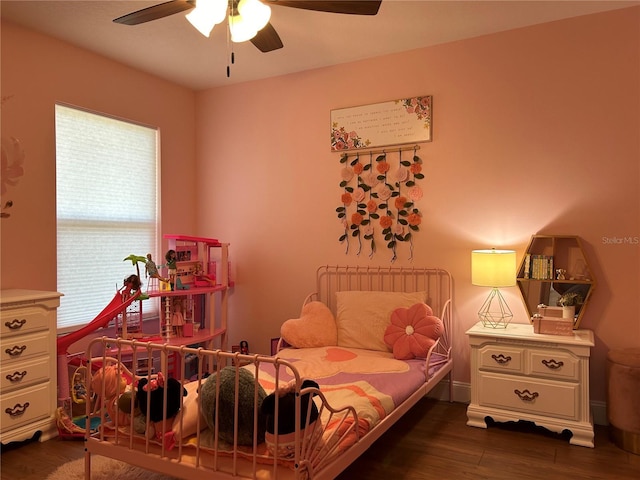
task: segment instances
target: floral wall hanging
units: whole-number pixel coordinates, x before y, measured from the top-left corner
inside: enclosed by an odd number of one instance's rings
[[[1,136],[1,148],[0,152],[1,166],[0,178],[1,190],[0,195],[4,197],[8,190],[9,186],[13,187],[17,185],[19,178],[24,175],[24,171],[23,167],[25,155],[18,139],[8,136]],[[14,204],[13,199],[2,200],[0,218],[10,218],[9,210]],[[1,107],[5,102],[12,98],[13,95],[1,97]]]
[[[408,259],[413,260],[413,235],[419,231],[423,216],[416,204],[424,195],[418,181],[424,179],[422,159],[417,155],[418,145],[410,149],[399,149],[392,152],[343,153],[340,157],[341,168],[341,205],[335,209],[338,217],[345,229],[339,238],[340,242],[345,244],[345,254],[355,247],[356,255],[360,255],[366,246],[370,259],[377,250],[376,239],[381,240],[391,253],[391,263],[398,259],[398,246],[402,244],[408,245]],[[411,160],[403,159],[403,150],[408,158],[408,151],[412,151]]]

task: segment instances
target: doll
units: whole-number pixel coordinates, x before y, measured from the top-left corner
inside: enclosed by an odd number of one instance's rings
[[[138,276],[133,274],[124,279],[124,283],[123,288],[121,291],[122,303],[126,302],[132,295],[140,289],[141,285],[140,280]]]
[[[148,253],[146,256],[145,268],[145,272],[147,277],[157,279],[162,282],[168,282],[168,279],[166,279],[159,274],[158,267],[152,259],[152,254]]]
[[[127,383],[125,376],[127,372],[126,368],[118,363],[113,363],[100,368],[92,375],[91,386],[92,391],[96,393],[97,397],[94,413],[98,413],[102,409],[104,409],[109,418],[108,425],[113,425],[116,418],[117,410],[116,406],[118,397],[125,391]]]
[[[172,309],[171,324],[173,328],[173,332],[176,336],[181,337],[183,336],[183,326],[185,322],[183,310],[184,311],[182,299],[178,298],[172,298]]]
[[[165,256],[166,264],[168,270],[169,282],[172,290],[174,290],[175,282],[176,280],[177,268],[176,264],[177,260],[177,255],[175,250],[171,249],[166,252]]]
[[[84,404],[87,399],[87,392],[83,375],[76,371],[73,376],[73,388],[72,397],[74,401],[79,404]]]

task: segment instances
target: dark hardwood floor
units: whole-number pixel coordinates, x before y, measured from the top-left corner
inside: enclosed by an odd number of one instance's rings
[[[466,426],[466,405],[423,399],[355,462],[339,476],[339,480],[365,479],[372,480],[465,479],[542,479],[546,480],[587,479],[640,479],[640,457],[620,449],[609,440],[606,427],[596,426],[595,449],[569,445],[568,439],[527,424],[506,424],[483,429]],[[83,441],[64,441],[56,438],[44,443],[34,442],[2,453],[0,466],[2,480],[42,480],[59,465],[83,455]]]

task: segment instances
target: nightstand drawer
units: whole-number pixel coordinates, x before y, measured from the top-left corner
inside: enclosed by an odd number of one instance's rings
[[[530,373],[537,376],[543,376],[549,378],[555,378],[559,380],[570,380],[579,381],[580,369],[579,371],[580,360],[569,352],[561,351],[528,350]]]
[[[536,414],[551,417],[575,420],[579,418],[579,384],[556,382],[549,380],[535,380],[487,373],[482,375],[482,380],[479,384],[479,405],[486,407],[491,407]]]
[[[39,355],[50,355],[53,353],[49,351],[50,344],[49,331],[26,335],[4,338],[0,342],[0,361],[4,364],[5,362],[20,361],[28,358],[32,358]]]
[[[479,368],[482,370],[488,370],[497,372],[524,373],[524,355],[522,349],[492,344],[479,348]]]
[[[0,312],[0,335],[4,338],[8,336],[33,332],[41,330],[48,329],[51,321],[47,312],[42,309],[31,307],[27,309],[8,309]]]
[[[40,419],[45,418],[51,415],[49,402],[52,394],[50,382],[46,382],[32,387],[25,388],[15,392],[1,395],[0,404],[0,431],[4,432]]]
[[[51,376],[51,370],[52,364],[51,360],[47,355],[43,357],[17,363],[13,363],[6,365],[3,363],[0,369],[0,388],[2,392],[8,392],[14,389],[28,386],[39,382],[48,381]]]

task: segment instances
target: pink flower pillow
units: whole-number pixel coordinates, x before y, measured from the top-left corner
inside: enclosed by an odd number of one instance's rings
[[[395,358],[401,360],[417,358],[425,358],[429,350],[436,342],[445,330],[442,320],[434,316],[431,308],[423,303],[418,303],[408,308],[396,308],[391,315],[391,322],[385,332],[384,341],[392,349]]]

